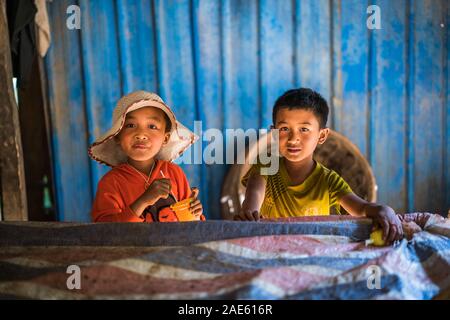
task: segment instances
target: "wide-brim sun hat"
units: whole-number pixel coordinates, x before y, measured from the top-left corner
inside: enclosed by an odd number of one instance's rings
[[[93,159],[99,162],[113,167],[121,164],[127,162],[127,156],[122,150],[119,144],[115,141],[114,137],[120,132],[124,124],[127,113],[131,112],[144,107],[154,107],[162,110],[168,117],[171,123],[170,137],[168,141],[155,156],[156,159],[171,161],[176,159],[196,141],[199,137],[179,122],[170,108],[157,94],[144,91],[135,91],[123,97],[118,101],[113,113],[113,123],[111,128],[91,145],[88,150],[89,156]]]

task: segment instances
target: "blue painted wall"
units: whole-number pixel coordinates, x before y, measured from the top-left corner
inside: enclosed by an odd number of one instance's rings
[[[141,89],[158,92],[173,108],[178,118],[192,129],[194,120],[203,120],[203,128],[267,128],[271,121],[271,109],[276,97],[286,90],[298,86],[310,87],[322,93],[332,108],[329,125],[352,140],[372,164],[378,185],[378,199],[400,211],[425,211],[446,213],[450,206],[450,160],[449,43],[450,3],[445,0],[341,0],[239,0],[103,0],[89,1],[59,0],[48,3],[53,42],[46,59],[53,131],[53,143],[59,219],[66,221],[89,221],[89,213],[98,180],[109,169],[90,160],[86,151],[89,144],[110,126],[113,108],[120,96],[134,90]],[[225,165],[183,165],[191,184],[199,186],[208,218],[219,219],[219,199],[222,182],[227,169]],[[70,30],[66,27],[67,7],[73,4],[79,5],[81,12],[81,30]],[[381,10],[381,30],[369,30],[366,25],[368,5],[377,4]]]

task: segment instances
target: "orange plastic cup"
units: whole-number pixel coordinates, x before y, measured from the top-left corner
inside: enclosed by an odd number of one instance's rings
[[[188,198],[184,200],[183,200],[171,205],[170,208],[173,210],[177,217],[179,221],[195,221],[200,220],[199,218],[195,217],[196,216],[189,211],[190,205],[193,200],[192,198]]]

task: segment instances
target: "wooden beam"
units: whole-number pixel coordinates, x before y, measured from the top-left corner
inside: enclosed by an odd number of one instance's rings
[[[23,157],[18,110],[14,95],[12,80],[12,70],[8,28],[6,10],[6,2],[1,0],[0,15],[0,170],[1,182],[2,220],[27,220],[27,206]]]
[[[49,149],[45,116],[46,115],[44,103],[39,64],[41,57],[36,54],[31,69],[31,73],[36,76],[30,78],[26,87],[18,89],[19,105],[19,118],[22,141],[23,157],[25,172],[25,176],[28,212],[28,219],[32,221],[55,221],[54,208],[46,208],[44,202],[45,192],[45,188],[47,188],[49,200],[53,201],[51,183],[52,177],[50,155]],[[44,184],[44,176],[48,178]]]

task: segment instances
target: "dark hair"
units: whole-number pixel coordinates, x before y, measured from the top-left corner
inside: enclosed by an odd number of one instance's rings
[[[167,114],[163,110],[164,117],[164,121],[165,119],[166,125],[165,132],[170,132],[171,130],[172,124]]]
[[[308,110],[312,111],[317,118],[319,123],[320,129],[325,128],[327,121],[329,110],[328,104],[324,98],[318,93],[311,89],[307,88],[300,88],[296,89],[292,89],[287,91],[281,96],[277,99],[274,105],[272,114],[273,120],[273,124],[275,125],[276,118],[277,112],[281,109],[288,108],[289,110],[296,109],[301,109]]]

